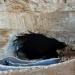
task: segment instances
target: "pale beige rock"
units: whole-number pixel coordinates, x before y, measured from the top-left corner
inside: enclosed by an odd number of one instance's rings
[[[75,0],[0,0],[0,29],[2,29],[8,32],[8,35],[6,36],[5,37],[2,30],[0,36],[1,40],[0,42],[1,52],[2,54],[4,51],[3,49],[2,51],[2,47],[5,46],[6,42],[8,41],[8,37],[10,33],[12,34],[13,32],[17,33],[24,32],[28,32],[28,30],[33,32],[37,32],[42,33],[50,37],[54,37],[60,40],[61,41],[63,41],[74,46],[75,46]]]
[[[8,38],[11,33],[11,36],[14,32],[16,34],[22,32],[28,32],[28,30],[33,32],[37,32],[42,33],[50,37],[54,37],[60,40],[70,44],[73,46],[75,46],[75,0],[66,0],[66,3],[65,0],[0,0],[0,59],[10,56],[14,56],[12,54],[12,50],[11,52],[7,50],[6,49],[6,45],[9,39],[10,38]],[[0,72],[0,75],[75,75],[75,58],[74,60],[59,64],[55,65],[53,65],[45,67],[34,68],[24,69],[12,71]],[[75,50],[75,47],[73,47],[74,48]]]
[[[18,12],[29,11],[40,12],[44,12],[42,11],[47,12],[53,12],[62,7],[64,3],[63,4],[63,0],[36,0],[38,1],[34,0],[8,0],[8,2],[7,0],[5,4],[6,4],[7,11],[12,12]]]
[[[64,11],[75,11],[75,0],[66,0],[66,2],[65,6]]]

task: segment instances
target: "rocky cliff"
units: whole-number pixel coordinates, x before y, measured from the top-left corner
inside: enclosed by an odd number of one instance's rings
[[[50,37],[54,37],[60,40],[70,44],[74,47],[75,41],[75,0],[0,0],[0,47],[3,47],[6,43],[8,40],[8,35],[9,37],[10,33],[15,32],[15,33],[20,32],[27,32],[29,29],[29,31],[42,33]],[[3,53],[4,52],[2,49],[0,53]]]

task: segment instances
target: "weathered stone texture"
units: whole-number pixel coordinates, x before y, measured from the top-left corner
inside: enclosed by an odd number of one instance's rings
[[[27,32],[29,29],[29,31],[42,33],[50,37],[54,37],[62,41],[65,41],[66,43],[73,44],[74,46],[75,42],[75,0],[0,0],[0,26],[1,32],[1,37],[4,37],[5,39],[9,39],[8,38],[9,34],[13,32],[13,31],[17,33],[18,32]],[[5,37],[2,33],[3,32],[2,29],[7,31],[8,33],[7,37],[6,35]],[[4,45],[0,47],[3,47],[5,45],[5,41],[4,44],[2,43],[3,39],[2,41],[3,38],[0,38],[1,42],[0,43],[3,44]]]

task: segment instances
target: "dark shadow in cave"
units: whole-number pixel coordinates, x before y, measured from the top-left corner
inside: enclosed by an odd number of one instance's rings
[[[59,50],[60,48],[60,50],[65,48],[67,45],[63,42],[61,42],[57,40],[54,38],[50,38],[45,36],[45,35],[37,33],[31,33],[29,34],[25,34],[17,35],[15,40],[13,42],[13,46],[15,46],[15,52],[17,55],[17,57],[22,59],[23,58],[31,60],[36,59],[42,59],[40,58],[44,59],[57,58],[58,58],[59,54],[58,56],[57,50]]]

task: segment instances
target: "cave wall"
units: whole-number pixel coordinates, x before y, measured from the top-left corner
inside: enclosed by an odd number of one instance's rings
[[[8,41],[8,36],[14,32],[16,33],[23,32],[27,32],[29,31],[42,33],[50,37],[54,37],[58,39],[59,40],[63,41],[70,44],[74,47],[75,43],[75,0],[0,0],[0,49],[1,47],[0,54],[1,52],[0,56],[5,55],[3,54],[5,50],[3,50],[3,48]]]

